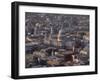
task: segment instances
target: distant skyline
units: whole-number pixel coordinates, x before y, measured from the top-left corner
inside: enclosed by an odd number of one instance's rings
[[[49,27],[48,28],[52,27],[54,31],[55,32],[59,30],[61,28],[63,28],[63,30],[68,31],[68,30],[70,31],[74,31],[78,30],[76,31],[80,30],[78,31],[82,30],[89,31],[89,15],[80,15],[76,14],[78,15],[74,14],[76,15],[72,14],[74,15],[70,14],[55,14],[51,13],[53,14],[49,13],[38,13],[26,12],[25,15],[26,26],[25,24],[26,28],[26,30],[30,30],[34,28],[35,27],[39,27],[37,28],[41,27],[41,29],[45,29],[43,28],[47,27],[45,28]]]

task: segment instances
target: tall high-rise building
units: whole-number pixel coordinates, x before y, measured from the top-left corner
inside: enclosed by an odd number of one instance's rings
[[[62,28],[61,28],[58,33],[57,36],[57,46],[62,46],[62,41],[61,36],[62,32]]]

